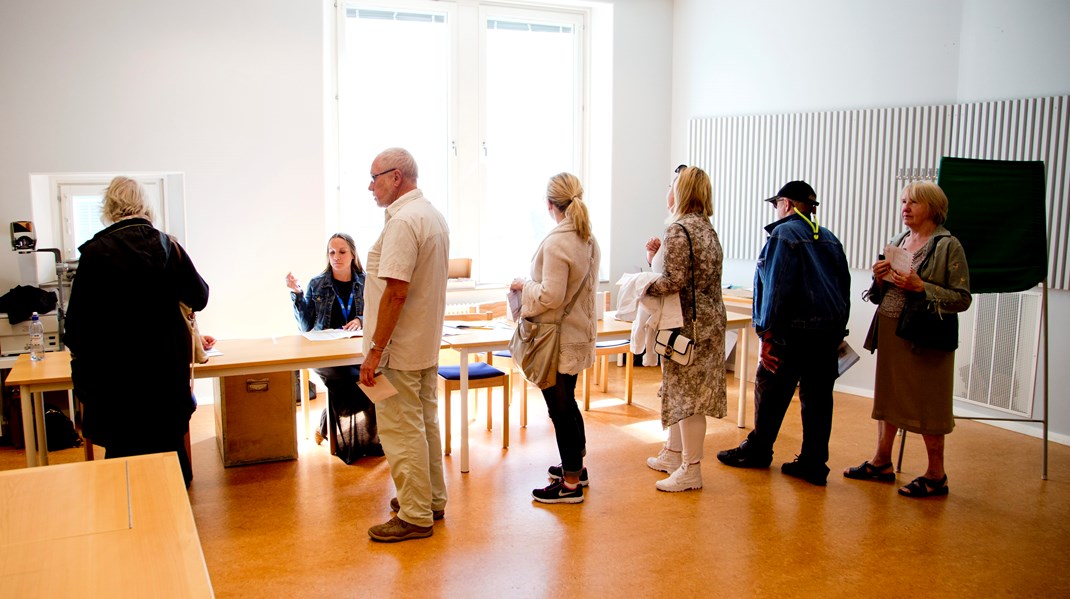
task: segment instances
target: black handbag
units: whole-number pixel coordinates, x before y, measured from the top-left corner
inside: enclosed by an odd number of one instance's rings
[[[912,343],[916,347],[948,351],[955,351],[958,346],[958,319],[956,313],[949,313],[937,314],[930,311],[924,296],[908,299],[901,313],[897,324],[896,331],[897,336]]]
[[[690,365],[694,358],[694,341],[681,334],[679,329],[663,329],[658,331],[655,338],[654,351],[664,357],[684,366]],[[692,306],[692,331],[697,332],[696,319],[697,321],[696,296],[694,278],[694,259],[693,248],[690,236],[687,230],[683,225],[676,223],[683,230],[688,241],[691,258],[690,266],[691,270]]]

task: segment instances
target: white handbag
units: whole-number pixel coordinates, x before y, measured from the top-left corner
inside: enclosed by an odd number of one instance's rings
[[[658,331],[655,338],[655,352],[679,364],[686,366],[690,364],[693,358],[693,341],[682,335],[675,329],[664,329]]]

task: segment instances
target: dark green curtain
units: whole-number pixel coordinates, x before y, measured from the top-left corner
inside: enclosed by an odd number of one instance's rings
[[[1044,162],[1038,161],[1006,161],[951,158],[945,157],[941,160],[938,183],[948,197],[949,209],[945,226],[963,245],[969,267],[971,293],[1015,292],[1030,289],[1045,279],[1048,267],[1047,259]]]

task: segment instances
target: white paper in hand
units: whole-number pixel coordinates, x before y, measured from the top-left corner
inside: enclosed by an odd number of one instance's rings
[[[377,404],[381,401],[392,397],[398,393],[396,389],[384,375],[380,373],[375,375],[374,380],[374,386],[367,386],[363,384],[359,384],[359,388],[369,397],[373,404]]]

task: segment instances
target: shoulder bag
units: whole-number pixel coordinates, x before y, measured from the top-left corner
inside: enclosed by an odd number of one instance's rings
[[[535,322],[528,318],[520,318],[509,344],[509,348],[513,361],[520,369],[526,379],[543,390],[555,385],[560,353],[560,325],[564,317],[568,315],[591,274],[590,269],[560,318],[556,322],[546,323]]]
[[[662,329],[657,332],[654,343],[654,351],[658,354],[686,367],[693,361],[694,353],[694,341],[680,334],[680,329]],[[697,319],[696,298],[694,278],[694,259],[693,248],[690,236],[685,226],[676,222],[684,232],[688,240],[691,262],[690,266],[691,272],[692,306],[692,330],[697,332]]]
[[[912,343],[916,348],[924,348],[945,351],[955,351],[958,346],[958,319],[956,313],[948,313],[938,314],[931,311],[923,292],[919,294],[909,294],[896,326],[896,334],[901,338]],[[922,266],[931,258],[941,239],[937,239],[922,263]]]

